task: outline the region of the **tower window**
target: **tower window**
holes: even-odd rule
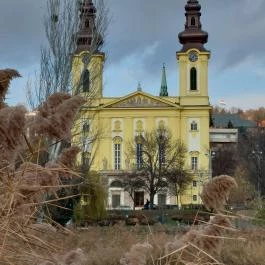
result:
[[[90,74],[87,68],[85,71],[84,69],[82,76],[82,80],[83,92],[89,92],[90,88]]]
[[[191,26],[195,26],[196,22],[195,17],[192,17],[191,20]]]
[[[88,18],[85,22],[85,28],[89,28],[89,21]]]
[[[190,71],[190,90],[197,90],[197,71],[195,67],[192,67]]]

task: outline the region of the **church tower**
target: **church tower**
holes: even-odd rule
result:
[[[103,69],[105,57],[105,53],[99,52],[99,48],[103,45],[103,41],[102,37],[98,31],[97,27],[96,18],[96,13],[97,11],[92,1],[93,0],[84,0],[80,5],[80,27],[76,37],[77,41],[77,47],[73,57],[72,71],[73,79],[73,93],[76,94],[82,93],[86,96],[94,98],[102,98],[103,82]]]
[[[197,0],[188,0],[185,9],[186,11],[185,15],[186,17],[185,30],[179,33],[179,42],[183,45],[181,50],[177,52],[177,57],[179,64],[179,76],[180,98],[180,104],[184,106],[194,105],[199,106],[209,106],[208,87],[208,61],[210,57],[210,52],[205,49],[204,45],[208,40],[208,33],[202,30],[202,27],[200,19],[201,15],[201,6]]]

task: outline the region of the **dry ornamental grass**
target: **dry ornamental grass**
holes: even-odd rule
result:
[[[46,201],[47,194],[54,194],[55,200],[59,199],[56,193],[62,185],[62,178],[73,178],[77,175],[74,160],[80,149],[74,146],[64,150],[61,155],[52,160],[41,164],[39,159],[48,138],[55,144],[63,140],[69,140],[71,136],[71,129],[76,114],[79,108],[85,101],[80,97],[59,93],[53,95],[45,102],[39,108],[34,119],[27,121],[25,115],[27,111],[23,106],[11,107],[7,106],[4,101],[10,81],[14,78],[20,76],[17,71],[10,69],[0,70],[0,197],[1,201],[0,210],[0,264],[33,265],[166,265],[201,265],[206,264],[251,265],[263,265],[265,258],[264,252],[265,246],[264,231],[240,232],[234,228],[232,220],[237,217],[227,213],[224,209],[227,200],[232,189],[237,187],[235,180],[229,176],[220,176],[213,179],[204,186],[201,196],[203,202],[206,207],[214,212],[212,219],[207,223],[200,220],[193,220],[202,223],[198,226],[191,226],[190,231],[185,234],[167,235],[162,231],[155,233],[150,232],[145,234],[136,230],[129,230],[121,226],[104,229],[95,227],[83,232],[74,233],[57,225],[47,216],[43,216],[47,223],[38,224],[36,220],[40,213],[44,214],[41,208],[46,204],[53,204],[54,201]],[[27,128],[34,132],[30,137],[25,136]],[[244,241],[250,234],[252,241]]]

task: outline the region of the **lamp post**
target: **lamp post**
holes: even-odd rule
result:
[[[209,161],[208,162],[208,176],[209,180],[212,179],[212,159],[215,155],[215,153],[213,150],[212,152],[210,148],[207,153],[204,154],[208,157]]]

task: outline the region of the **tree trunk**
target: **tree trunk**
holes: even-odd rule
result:
[[[176,194],[177,203],[178,207],[178,210],[180,208],[179,201],[179,194]]]
[[[150,209],[153,209],[154,201],[155,192],[153,190],[150,194]]]

